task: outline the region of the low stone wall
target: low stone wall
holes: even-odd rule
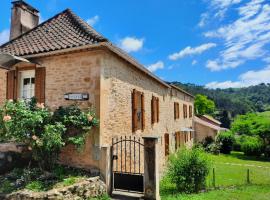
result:
[[[42,200],[46,199],[65,200],[72,200],[87,199],[93,197],[97,197],[102,195],[106,193],[106,187],[105,183],[101,181],[99,177],[92,177],[94,178],[89,178],[73,185],[57,189],[50,190],[46,192],[35,192],[27,190],[23,190],[13,193],[7,195],[2,197],[2,199],[0,195],[0,199],[11,200]]]
[[[11,170],[15,167],[22,167],[28,164],[31,158],[31,153],[28,151],[26,146],[24,145],[13,143],[1,143],[0,146],[0,174],[3,174]]]

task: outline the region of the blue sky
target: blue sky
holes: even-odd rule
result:
[[[177,81],[205,85],[210,88],[244,87],[261,83],[270,83],[270,5],[269,0],[156,0],[117,0],[113,1],[105,0],[92,1],[80,0],[27,0],[27,2],[39,10],[42,22],[67,8],[71,8],[75,13],[85,20],[112,42],[127,51],[141,63],[147,67],[154,73],[166,81]],[[0,44],[9,39],[10,13],[11,5],[9,0],[1,2]]]

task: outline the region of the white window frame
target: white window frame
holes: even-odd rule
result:
[[[25,70],[27,71],[22,71],[18,72],[20,73],[20,89],[19,96],[20,94],[20,99],[29,100],[33,97],[35,96],[35,82],[34,84],[30,83],[30,87],[29,92],[30,90],[30,94],[29,98],[25,98],[24,95],[24,79],[29,78],[30,78],[30,82],[31,81],[33,77],[35,80],[35,70]]]

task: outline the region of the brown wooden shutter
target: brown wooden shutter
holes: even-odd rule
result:
[[[157,114],[157,122],[159,122],[159,98],[157,98],[157,106],[156,110]]]
[[[146,129],[145,128],[145,112],[144,97],[144,93],[141,93],[141,113],[142,117],[141,115],[142,119],[142,130]]]
[[[155,118],[154,104],[154,97],[152,97],[151,104],[151,121],[153,125],[155,121],[154,117]]]
[[[132,93],[132,130],[134,133],[137,129],[137,91],[134,89]]]
[[[169,134],[166,133],[164,136],[165,150],[165,156],[168,156],[170,152],[169,147]]]
[[[176,119],[177,118],[176,113],[176,102],[174,102],[174,119]]]
[[[38,67],[37,69],[36,67],[35,74],[35,97],[37,98],[37,102],[41,103],[45,103],[45,82],[46,72],[46,68],[44,67]]]
[[[7,72],[7,85],[6,98],[9,99],[15,100],[17,97],[17,88],[16,90],[17,87],[16,81],[17,83],[16,78],[16,74],[17,76],[16,70],[12,70]]]

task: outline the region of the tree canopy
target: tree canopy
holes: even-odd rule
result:
[[[196,114],[202,115],[206,114],[210,114],[211,116],[215,110],[215,105],[214,101],[211,100],[206,97],[208,96],[197,94],[195,98],[195,102],[194,103]]]

